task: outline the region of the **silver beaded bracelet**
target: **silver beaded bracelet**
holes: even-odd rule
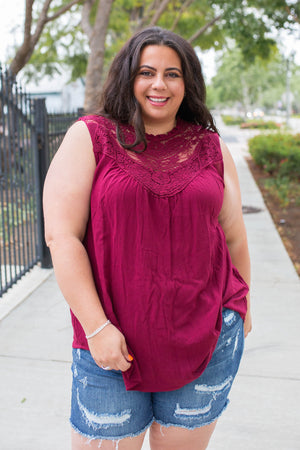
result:
[[[107,320],[103,325],[98,328],[92,333],[89,335],[85,335],[86,339],[89,339],[93,337],[100,332],[108,325],[112,322],[109,320]]]

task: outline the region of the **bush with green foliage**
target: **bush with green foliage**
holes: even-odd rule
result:
[[[264,188],[276,199],[277,199],[281,207],[286,207],[291,203],[294,205],[300,206],[300,186],[299,181],[295,180],[291,180],[290,178],[286,177],[271,177],[263,181]]]
[[[258,129],[279,129],[281,125],[273,121],[253,120],[251,121],[243,122],[240,126],[240,128],[245,129],[251,128]]]
[[[290,179],[300,179],[300,134],[293,135],[291,134],[275,133],[277,134],[259,135],[254,137],[249,140],[249,151],[257,165],[273,176],[281,178],[286,177]]]
[[[225,125],[231,126],[232,125],[238,125],[243,129],[253,128],[258,129],[278,129],[282,126],[281,125],[273,121],[255,120],[244,120],[246,119],[240,116],[239,116],[223,115],[225,114],[221,115],[223,121]]]
[[[237,116],[225,115],[221,115],[223,121],[225,125],[241,125],[244,121],[245,120],[241,117]]]

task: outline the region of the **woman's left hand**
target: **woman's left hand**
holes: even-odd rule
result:
[[[244,333],[245,339],[250,332],[251,332],[252,328],[252,319],[250,310],[248,310],[245,317],[244,326]]]

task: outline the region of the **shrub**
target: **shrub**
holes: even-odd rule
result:
[[[249,140],[249,151],[257,165],[261,167],[270,174],[280,177],[287,177],[290,179],[300,179],[300,134],[295,135],[278,133],[276,134],[255,136]]]
[[[243,123],[244,121],[245,120],[241,117],[228,115],[221,115],[222,119],[226,126],[227,125],[239,125]]]
[[[300,206],[300,186],[298,181],[291,180],[287,177],[275,177],[277,178],[270,177],[263,181],[264,188],[278,201],[281,207],[285,207],[292,203],[295,205]]]
[[[279,124],[273,121],[266,121],[258,120],[256,121],[249,121],[241,123],[240,128],[245,129],[249,128],[262,129],[276,129],[280,128],[281,124]]]

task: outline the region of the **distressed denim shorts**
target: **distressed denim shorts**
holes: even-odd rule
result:
[[[98,439],[119,440],[124,438],[137,436],[148,428],[154,420],[165,427],[174,426],[192,429],[207,425],[215,421],[225,409],[229,401],[228,395],[238,369],[244,346],[243,322],[238,313],[228,309],[223,309],[223,320],[221,333],[211,360],[205,370],[199,378],[179,389],[166,392],[156,392],[152,393],[135,391],[126,391],[121,372],[113,370],[108,371],[100,368],[94,361],[88,350],[73,349],[73,363],[72,367],[73,377],[71,415],[70,422],[75,431],[91,440]]]

